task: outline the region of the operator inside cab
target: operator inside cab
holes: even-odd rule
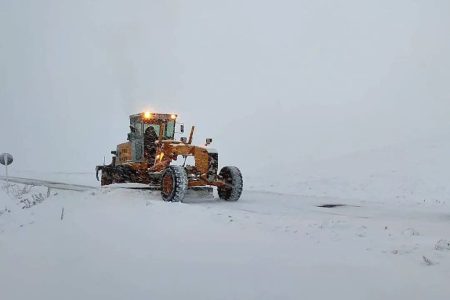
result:
[[[154,126],[150,126],[145,130],[144,137],[144,158],[148,161],[150,165],[153,165],[155,161],[157,149],[156,144],[157,139],[158,141],[158,135],[155,130]]]
[[[157,142],[160,137],[161,132],[162,134],[161,140],[174,140],[176,120],[177,115],[173,114],[159,114],[147,112],[130,116],[130,133],[127,139],[130,141],[133,155],[132,160],[135,161],[140,161],[144,160],[153,165],[156,159],[157,147]]]

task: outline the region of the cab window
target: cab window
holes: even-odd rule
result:
[[[159,137],[160,129],[160,125],[154,124],[144,124],[144,134],[148,127],[149,128],[151,126],[153,127],[155,131],[157,136]]]
[[[175,121],[169,121],[166,126],[166,132],[165,134],[166,138],[171,139],[173,139],[174,135],[175,125]]]
[[[174,135],[175,127],[175,121],[171,121],[167,122],[164,135],[164,139],[173,139]],[[153,127],[159,139],[160,129],[161,125],[155,124],[144,124],[144,132],[151,126]]]
[[[133,126],[135,130],[135,134],[139,136],[143,134],[142,127],[143,124],[140,122],[135,122],[133,125]]]

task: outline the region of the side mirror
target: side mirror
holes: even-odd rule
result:
[[[181,124],[180,127],[180,132],[183,133],[184,133],[184,124]]]
[[[205,145],[207,146],[211,144],[213,140],[212,138],[207,138],[206,140],[206,144]]]

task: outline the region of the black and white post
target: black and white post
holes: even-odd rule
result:
[[[0,155],[0,164],[4,165],[5,167],[5,174],[7,190],[9,191],[9,186],[8,171],[8,167],[13,161],[13,157],[11,154],[7,153],[3,153],[1,154]]]

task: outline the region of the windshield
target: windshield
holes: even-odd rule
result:
[[[166,126],[166,133],[165,135],[167,139],[172,139],[174,138],[175,122],[176,121],[169,121]]]
[[[175,121],[168,121],[166,125],[164,137],[164,139],[173,139],[174,137],[175,125]],[[158,124],[144,124],[144,132],[151,126],[153,127],[159,139],[160,129],[160,125]]]
[[[160,125],[156,124],[144,124],[144,132],[146,132],[149,127],[153,127],[154,130],[157,136],[159,137],[160,129]]]

